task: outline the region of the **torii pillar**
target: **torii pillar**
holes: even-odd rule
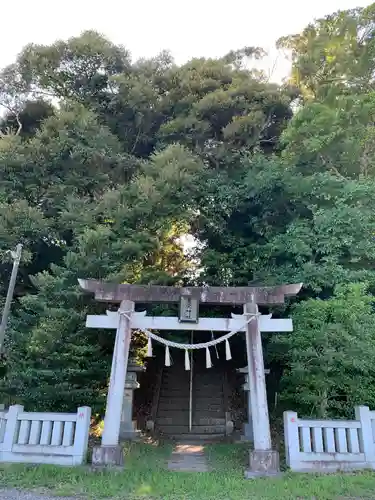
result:
[[[262,343],[259,325],[259,313],[257,304],[253,301],[244,305],[244,315],[251,319],[247,326],[246,344],[248,363],[248,373],[253,435],[254,450],[250,451],[250,465],[249,470],[245,472],[245,477],[250,478],[266,475],[273,475],[279,473],[279,455],[278,451],[272,449],[267,397]]]
[[[248,361],[252,422],[254,437],[254,449],[250,451],[250,465],[244,476],[248,478],[279,474],[279,453],[272,448],[266,389],[262,344],[261,338],[258,305],[270,305],[283,304],[286,296],[294,296],[300,291],[302,284],[276,286],[272,287],[190,287],[181,288],[164,286],[119,285],[93,280],[79,280],[80,285],[85,291],[93,293],[98,301],[120,304],[120,313],[112,365],[102,445],[96,451],[98,463],[109,465],[121,464],[122,459],[119,455],[118,437],[129,350],[131,328],[130,319],[135,303],[158,302],[180,303],[181,298],[187,296],[207,304],[219,304],[244,305],[244,316],[248,318],[246,337],[246,344]]]

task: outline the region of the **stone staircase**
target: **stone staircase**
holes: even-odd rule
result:
[[[207,370],[198,353],[195,353],[193,372],[192,395],[192,427],[190,431],[189,426],[190,372],[184,370],[183,362],[174,364],[173,366],[164,368],[157,411],[155,426],[157,432],[169,438],[188,441],[211,440],[223,438],[226,433],[225,407],[224,402],[223,373],[220,368],[213,367]]]

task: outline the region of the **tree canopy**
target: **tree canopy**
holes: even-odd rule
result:
[[[362,357],[373,350],[373,295],[375,291],[375,199],[373,51],[374,6],[335,13],[308,26],[302,33],[280,39],[279,45],[292,51],[291,79],[281,84],[269,82],[261,72],[251,69],[252,61],[265,55],[260,47],[237,49],[218,59],[194,59],[179,67],[166,51],[152,59],[133,60],[125,48],[92,31],[46,46],[28,44],[12,65],[0,71],[0,105],[4,110],[0,125],[0,296],[5,296],[11,270],[7,250],[19,243],[25,245],[7,337],[6,371],[0,389],[5,394],[32,407],[70,409],[86,403],[102,411],[113,344],[112,334],[84,329],[85,314],[103,309],[79,291],[77,277],[104,279],[127,283],[236,285],[304,282],[304,289],[291,313],[296,321],[296,336],[284,336],[284,342],[267,344],[266,353],[283,373],[281,395],[303,412],[348,413],[356,400],[350,376],[368,380],[361,393],[361,403],[373,403],[374,374]],[[340,350],[332,359],[332,372],[319,371],[334,348]],[[313,345],[317,353],[314,364],[305,364]],[[196,243],[188,253],[184,244],[188,235]],[[324,408],[316,404],[324,390]],[[324,375],[328,382],[321,389],[318,383]],[[142,351],[142,339],[133,348]],[[341,362],[352,354],[352,363]]]

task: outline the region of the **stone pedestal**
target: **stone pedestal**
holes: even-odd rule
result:
[[[120,428],[120,434],[119,436],[121,441],[128,440],[135,440],[139,438],[140,432],[136,427],[136,421],[133,421],[133,408],[134,390],[139,389],[139,384],[137,380],[137,373],[143,371],[144,367],[136,364],[133,359],[129,361],[126,378],[122,410]]]
[[[250,423],[244,423],[243,426],[243,431],[241,437],[241,441],[244,442],[253,442],[253,433],[252,424]]]
[[[119,446],[98,446],[93,448],[92,465],[98,467],[108,466],[110,467],[117,466],[119,467],[124,465],[124,461],[123,448]]]
[[[276,476],[280,475],[279,458],[279,453],[274,450],[261,451],[257,450],[254,450],[249,452],[249,469],[245,473],[245,478],[249,479],[253,478],[269,476]]]

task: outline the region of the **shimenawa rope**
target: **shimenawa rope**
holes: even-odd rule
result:
[[[230,338],[240,331],[242,331],[245,326],[261,314],[257,313],[252,315],[241,327],[235,330],[231,331],[224,335],[218,338],[204,343],[190,344],[186,344],[174,342],[163,338],[159,336],[144,328],[137,328],[146,334],[150,338],[161,343],[166,346],[180,349],[191,350],[202,349],[206,348],[211,347],[229,339]],[[120,312],[119,314],[124,316],[131,321],[131,317],[129,316],[129,312],[125,311],[126,312]]]

